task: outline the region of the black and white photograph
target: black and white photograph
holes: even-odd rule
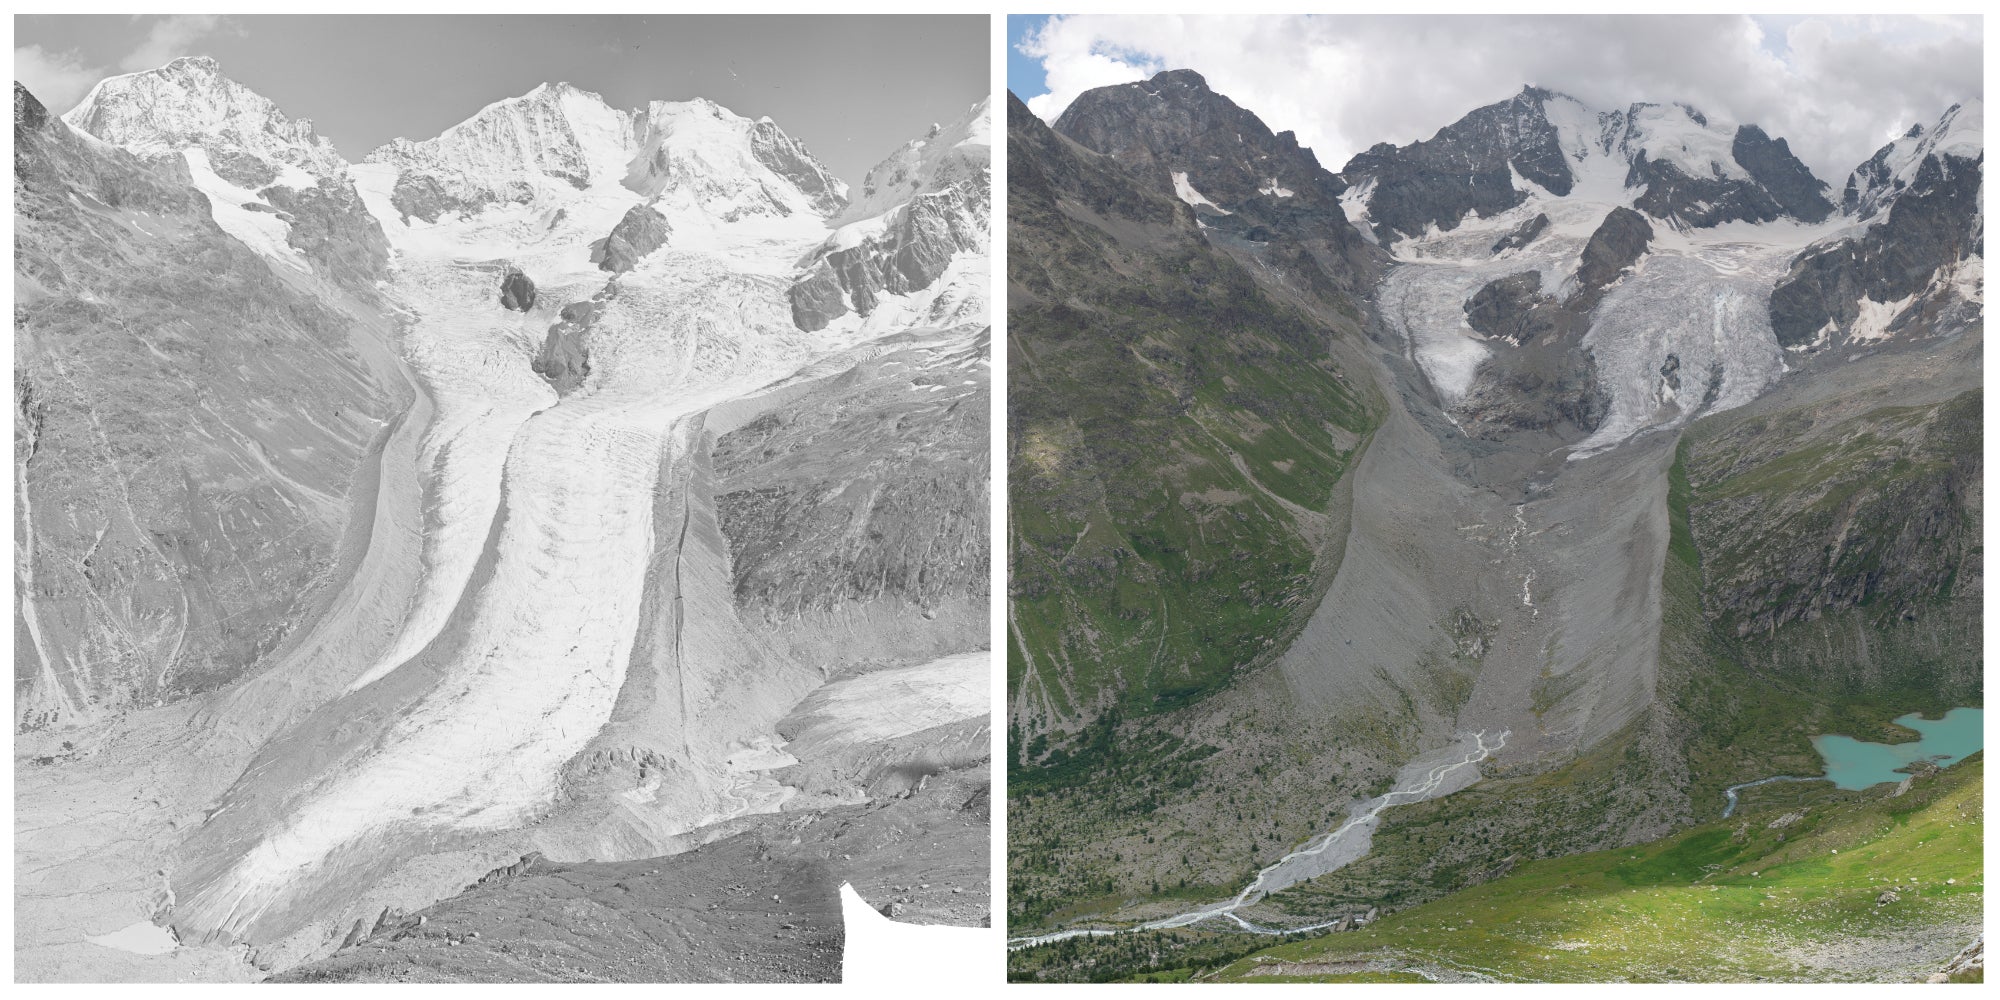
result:
[[[976,16],[28,16],[14,19],[14,969],[17,982],[812,982],[841,980],[845,906],[906,925],[990,926],[990,21]]]

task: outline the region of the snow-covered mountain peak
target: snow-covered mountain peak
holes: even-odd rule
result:
[[[1365,202],[1356,197],[1352,211],[1366,215],[1380,240],[1418,236],[1433,226],[1448,232],[1473,213],[1483,219],[1511,209],[1538,194],[1611,206],[1628,205],[1676,229],[1707,228],[1734,221],[1767,222],[1783,218],[1816,224],[1833,211],[1825,187],[1791,152],[1783,139],[1771,137],[1758,127],[1721,121],[1686,103],[1634,103],[1620,109],[1602,110],[1564,93],[1530,85],[1508,99],[1474,110],[1425,140],[1400,147],[1382,143],[1359,154],[1341,172],[1349,191],[1367,191]],[[1435,188],[1439,177],[1463,178],[1450,192]]]
[[[948,123],[932,125],[924,137],[907,142],[868,171],[858,196],[835,221],[837,226],[873,218],[925,191],[937,190],[977,178],[983,184],[990,161],[991,123],[990,98],[974,103],[965,114]]]
[[[1933,125],[1915,124],[1898,138],[1885,145],[1849,175],[1842,199],[1842,211],[1864,221],[1875,216],[1915,181],[1926,160],[1939,156],[1941,170],[1946,166],[1946,159],[1977,160],[1983,156],[1983,100],[1973,99],[1947,109]]]
[[[767,116],[753,121],[703,97],[681,102],[655,101],[634,116],[634,147],[624,177],[625,186],[644,196],[701,209],[722,219],[754,214],[785,216],[800,213],[829,217],[844,206],[847,186]]]
[[[614,181],[623,176],[633,135],[631,116],[608,106],[599,95],[562,83],[543,83],[523,95],[497,101],[431,139],[419,141],[398,138],[370,153],[365,162],[393,164],[407,171],[492,178],[554,180],[580,188],[608,179]]]
[[[347,165],[328,140],[315,134],[310,120],[288,118],[273,102],[223,75],[216,60],[205,56],[180,57],[157,69],[107,78],[99,82],[63,120],[73,128],[123,147],[144,159],[199,147],[224,170],[235,170],[244,177],[293,168],[319,178],[342,176]],[[294,175],[287,179],[295,187],[307,179]],[[246,162],[246,157],[262,162],[262,166]]]

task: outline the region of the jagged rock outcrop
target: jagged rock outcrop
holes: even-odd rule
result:
[[[413,218],[434,224],[446,216],[470,217],[493,205],[526,203],[534,198],[534,188],[524,181],[510,180],[476,188],[428,174],[407,172],[398,176],[391,193],[391,202],[405,221]]]
[[[1561,298],[1543,291],[1543,274],[1533,270],[1492,280],[1465,302],[1466,321],[1479,333],[1506,341],[1510,347],[1486,361],[1459,410],[1471,417],[1477,433],[1484,435],[1520,430],[1555,433],[1567,439],[1595,432],[1610,409],[1610,396],[1597,378],[1595,357],[1581,344],[1593,314],[1609,287],[1645,253],[1654,233],[1643,214],[1619,206],[1608,213],[1583,248],[1568,296]]]
[[[758,161],[780,176],[792,182],[810,201],[820,214],[830,216],[841,210],[846,204],[846,185],[828,173],[823,165],[795,140],[788,136],[769,119],[764,117],[753,124],[749,130],[750,150]]]
[[[374,295],[374,283],[381,277],[389,257],[389,246],[379,226],[350,183],[325,182],[301,189],[275,184],[258,192],[271,206],[285,214],[288,224],[287,241],[338,283],[359,294]],[[245,208],[261,207],[251,202]]]
[[[1258,117],[1212,89],[1198,72],[1182,69],[1163,72],[1146,81],[1091,90],[1079,96],[1052,125],[1055,131],[1087,149],[1112,157],[1156,189],[1173,192],[1199,215],[1202,225],[1260,243],[1278,242],[1277,256],[1313,260],[1311,281],[1332,282],[1350,295],[1363,291],[1377,268],[1374,251],[1350,224],[1340,202],[1342,185],[1290,131],[1273,133]]]
[[[1352,158],[1340,174],[1382,240],[1420,236],[1432,226],[1449,232],[1469,215],[1487,218],[1523,203],[1535,188],[1561,198],[1584,182],[1636,191],[1635,206],[1655,218],[1697,229],[1735,220],[1766,221],[1783,217],[1818,223],[1833,210],[1825,188],[1791,153],[1784,139],[1773,139],[1753,124],[1731,128],[1686,105],[1633,104],[1621,110],[1597,111],[1561,93],[1531,86],[1510,99],[1475,110],[1426,140],[1399,147],[1384,142]]]
[[[1381,142],[1351,159],[1340,173],[1347,185],[1367,188],[1367,218],[1382,238],[1419,235],[1432,225],[1450,230],[1469,212],[1488,217],[1520,204],[1526,195],[1512,184],[1515,174],[1559,196],[1568,194],[1574,181],[1561,136],[1544,108],[1550,100],[1569,100],[1544,88],[1528,87],[1510,99],[1478,109],[1427,139],[1401,147]]]
[[[500,287],[499,301],[504,308],[527,313],[534,307],[537,295],[535,283],[524,272],[510,267],[503,276]]]
[[[531,364],[532,370],[550,381],[559,394],[566,395],[577,387],[590,373],[587,335],[600,310],[600,303],[597,299],[567,304],[561,311],[557,322],[551,326],[538,355]]]
[[[1954,106],[1930,130],[1918,125],[1852,172],[1842,197],[1845,209],[1869,224],[1864,231],[1818,244],[1801,253],[1770,295],[1771,325],[1781,344],[1794,351],[1817,351],[1844,344],[1872,342],[1895,337],[1953,333],[1984,317],[1980,291],[1983,250],[1983,145],[1975,126],[1962,106]]]
[[[803,330],[818,331],[851,310],[865,317],[873,314],[886,296],[911,296],[932,288],[960,256],[984,253],[990,229],[990,102],[981,101],[962,118],[905,145],[870,171],[863,197],[834,220],[841,228],[807,257],[790,291],[794,322]]]
[[[671,233],[671,228],[664,216],[649,206],[635,204],[625,215],[601,244],[593,247],[591,259],[603,270],[619,274],[631,270],[639,260],[665,244]]]
[[[1913,124],[1901,137],[1883,146],[1870,159],[1852,170],[1843,189],[1841,211],[1865,222],[1884,210],[1912,184],[1925,162],[1937,156],[1970,161],[1983,157],[1983,101],[1973,100],[1950,107],[1929,127],[1922,123]]]
[[[1572,297],[1572,305],[1585,310],[1594,306],[1604,290],[1645,253],[1654,235],[1651,225],[1640,213],[1621,207],[1612,210],[1591,236],[1583,250],[1576,275],[1576,291]]]
[[[1814,223],[1824,220],[1834,208],[1824,194],[1826,186],[1792,155],[1784,139],[1772,139],[1754,124],[1739,127],[1731,144],[1731,158],[1749,178],[1733,177],[1719,170],[1705,176],[1689,174],[1687,165],[1666,159],[1652,159],[1642,148],[1633,161],[1626,186],[1645,188],[1634,205],[1655,217],[1675,220],[1689,227],[1702,228],[1730,221],[1764,222],[1787,217]]]
[[[1518,346],[1537,339],[1568,333],[1572,316],[1553,297],[1541,294],[1542,276],[1539,271],[1528,271],[1492,281],[1483,287],[1466,303],[1467,322],[1475,330],[1487,336],[1500,338]]]
[[[1492,252],[1498,254],[1506,250],[1525,247],[1542,235],[1549,225],[1549,219],[1545,212],[1537,215],[1518,226],[1493,245]]]

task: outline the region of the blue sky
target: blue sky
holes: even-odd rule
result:
[[[1019,52],[1019,43],[1028,33],[1047,21],[1051,15],[1043,14],[1008,14],[1007,88],[1024,100],[1028,97],[1047,92],[1046,78],[1041,61]]]

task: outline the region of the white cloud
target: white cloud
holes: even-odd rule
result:
[[[1144,78],[1164,68],[1193,68],[1216,90],[1256,113],[1274,130],[1293,129],[1329,169],[1337,170],[1355,153],[1381,140],[1401,144],[1422,139],[1476,107],[1504,99],[1528,82],[1562,91],[1601,108],[1617,108],[1634,101],[1689,102],[1717,120],[1757,124],[1781,138],[1823,179],[1838,187],[1849,169],[1911,123],[1933,121],[1950,103],[1984,96],[1981,18],[1805,17],[1755,19],[1733,15],[1645,17],[1585,16],[1232,16],[1075,15],[1053,18],[1021,44],[1023,53],[1043,61],[1049,93],[1023,96],[1032,110],[1050,121],[1085,89]]]
[[[26,87],[53,114],[60,114],[73,107],[104,74],[101,69],[84,65],[81,56],[74,51],[50,52],[35,44],[14,48],[14,79]]]
[[[156,68],[178,57],[189,54],[194,43],[213,33],[242,34],[242,29],[226,17],[218,15],[172,15],[158,18],[152,25],[146,38],[120,61],[119,67],[128,73]]]
[[[114,71],[92,63],[78,50],[51,51],[36,43],[14,48],[15,79],[29,89],[53,114],[61,114],[73,107],[96,83]],[[134,72],[157,68],[179,56],[191,54],[197,42],[212,35],[243,35],[242,27],[224,15],[177,15],[154,17],[138,15],[134,21],[152,20],[145,37],[118,62],[118,71]]]

